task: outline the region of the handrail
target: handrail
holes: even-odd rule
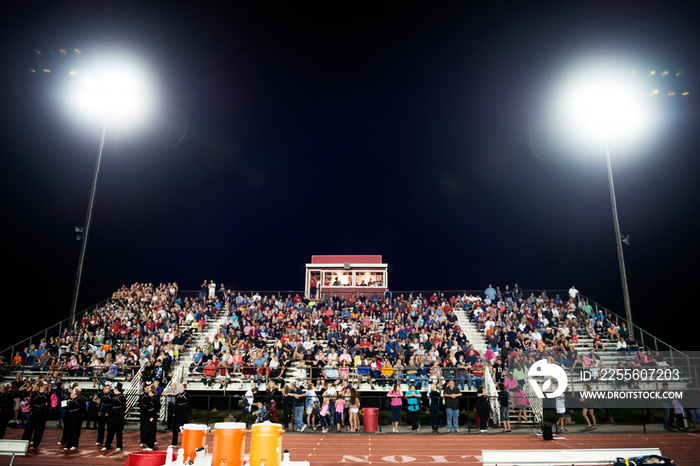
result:
[[[20,351],[25,347],[31,347],[34,341],[43,339],[47,340],[51,337],[55,337],[60,336],[67,323],[70,322],[70,324],[66,326],[72,330],[75,321],[81,319],[83,315],[93,309],[99,308],[109,301],[106,299],[97,304],[86,308],[74,316],[62,320],[57,323],[50,326],[41,331],[29,336],[10,346],[0,350],[0,356],[5,356],[8,363],[11,361],[16,351]],[[57,331],[53,332],[50,331],[57,327]]]
[[[127,401],[125,415],[126,415],[138,404],[138,400],[141,393],[141,383],[143,370],[144,366],[141,366],[136,374],[132,378],[129,385],[125,388],[124,393]]]
[[[496,387],[495,382],[492,375],[490,367],[486,366],[487,368],[484,374],[484,384],[486,395],[489,397],[494,425],[499,425],[500,421],[500,405],[498,401],[498,393]]]
[[[542,422],[544,409],[543,404],[543,400],[538,397],[529,383],[524,384],[525,391],[531,410],[533,414],[533,419],[534,423],[538,423]]]
[[[663,351],[658,348],[659,343],[667,347],[670,352],[675,352],[680,354],[684,357],[689,357],[687,354],[680,351],[664,341],[656,337],[647,331],[635,324],[633,324],[635,330],[639,330],[640,340],[639,338],[639,343],[646,348],[655,350],[656,351]],[[595,308],[596,312],[602,310],[607,317],[613,315],[616,321],[628,324],[626,318],[621,316],[614,312],[606,308],[588,297],[582,296],[580,297],[586,300]],[[652,337],[654,345],[653,347],[646,344],[643,337],[644,333]]]

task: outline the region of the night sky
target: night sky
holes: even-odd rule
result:
[[[582,61],[601,60],[637,70],[643,80],[651,70],[670,70],[669,78],[649,78],[649,90],[663,86],[653,102],[655,129],[633,146],[610,146],[622,234],[631,236],[625,252],[634,321],[682,349],[699,349],[690,327],[670,323],[671,312],[680,324],[695,312],[698,275],[698,104],[698,12],[679,2],[507,2],[318,2],[228,2],[226,8],[202,2],[13,2],[2,7],[2,179],[6,315],[22,329],[3,325],[3,347],[69,315],[80,244],[73,227],[83,225],[100,136],[100,122],[78,119],[62,100],[70,70],[116,54],[129,56],[143,64],[159,98],[155,117],[133,129],[108,127],[86,260],[80,308],[96,303],[125,283],[177,281],[183,290],[195,290],[205,278],[238,290],[302,290],[304,283],[303,266],[315,254],[381,254],[390,267],[389,283],[392,290],[475,290],[517,283],[526,290],[578,288],[583,294],[620,313],[624,313],[603,145],[596,149],[575,146],[553,128],[550,110],[559,76]],[[663,95],[670,88],[691,92],[689,96]]]

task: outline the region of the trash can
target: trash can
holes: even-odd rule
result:
[[[282,425],[273,423],[267,421],[262,423],[253,425],[251,429],[250,446],[250,453],[249,466],[280,466],[282,457],[282,436],[284,429]]]
[[[167,457],[167,452],[163,451],[156,451],[148,452],[144,451],[142,452],[131,452],[128,457],[125,466],[161,466],[165,465]]]
[[[379,408],[363,408],[361,412],[363,419],[363,428],[364,432],[369,433],[373,433],[377,431],[378,427]]]

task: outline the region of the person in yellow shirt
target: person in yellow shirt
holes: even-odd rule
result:
[[[391,379],[394,374],[394,369],[391,363],[388,359],[389,358],[385,358],[382,366],[381,371],[382,375],[387,379]]]

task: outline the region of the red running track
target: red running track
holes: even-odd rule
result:
[[[362,464],[389,465],[397,463],[407,463],[417,466],[444,464],[462,464],[481,465],[481,451],[503,449],[569,449],[658,447],[664,455],[673,459],[679,466],[695,466],[700,464],[700,434],[675,432],[651,434],[586,434],[564,435],[548,442],[534,434],[501,434],[495,429],[487,434],[365,434],[331,433],[327,434],[307,433],[301,434],[289,433],[283,434],[283,448],[290,450],[291,461],[308,461],[311,466],[319,466],[343,464]],[[124,452],[101,452],[99,446],[94,446],[96,434],[93,430],[82,431],[81,446],[77,451],[64,451],[57,443],[61,435],[59,429],[47,429],[40,450],[31,450],[26,457],[16,457],[14,464],[18,466],[39,465],[124,465],[130,451],[141,451],[138,445],[138,433],[124,432]],[[162,432],[157,435],[161,444],[158,449],[165,450],[171,437],[170,433]],[[22,430],[7,430],[6,439],[21,439]],[[0,465],[9,464],[9,456],[0,457]],[[208,445],[213,445],[213,434],[208,434]]]

